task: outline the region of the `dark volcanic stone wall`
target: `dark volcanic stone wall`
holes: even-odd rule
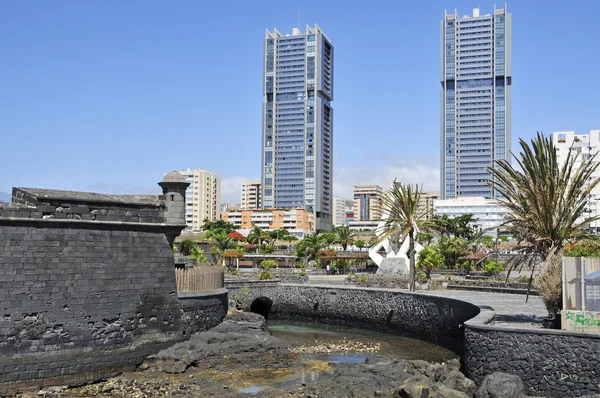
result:
[[[223,288],[215,291],[191,293],[179,293],[179,304],[181,308],[182,316],[182,322],[185,328],[184,333],[190,335],[196,332],[204,331],[212,328],[220,324],[226,316],[228,309],[228,290]]]
[[[465,332],[465,366],[468,376],[478,383],[487,375],[497,371],[515,374],[521,377],[529,395],[534,396],[565,397],[573,397],[585,395],[594,396],[600,392],[600,336],[549,330],[523,330],[490,326],[479,327],[467,325]]]
[[[182,339],[181,316],[176,290],[173,253],[166,234],[180,231],[182,227],[160,224],[164,218],[164,205],[144,202],[136,210],[146,208],[157,217],[146,220],[137,212],[135,222],[85,220],[74,217],[63,219],[56,217],[45,218],[36,211],[47,204],[37,204],[37,208],[14,205],[0,205],[0,395],[10,394],[44,385],[69,384],[108,376],[138,363],[146,356]],[[125,213],[136,206],[106,203],[105,207]],[[58,214],[75,214],[63,212],[67,208],[91,208],[65,202]]]
[[[479,308],[472,304],[447,298],[392,290],[345,287],[327,287],[293,284],[270,284],[248,285],[250,290],[248,297],[243,300],[249,306],[256,299],[262,296],[267,297],[273,301],[269,318],[295,320],[361,327],[395,333],[404,333],[440,344],[462,354],[462,332],[460,327],[465,321],[474,317],[480,312]],[[240,291],[238,286],[231,286],[230,298]]]

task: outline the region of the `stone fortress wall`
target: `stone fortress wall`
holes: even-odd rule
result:
[[[165,178],[162,183],[163,196],[108,195],[63,191],[13,188],[13,204],[0,204],[0,396],[48,385],[77,383],[109,376],[138,363],[146,356],[184,338],[175,280],[172,242],[185,226],[181,216],[186,182]]]

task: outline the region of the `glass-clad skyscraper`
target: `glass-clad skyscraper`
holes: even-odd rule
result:
[[[481,15],[477,7],[472,15],[459,18],[457,13],[447,14],[441,24],[441,82],[442,86],[441,109],[441,186],[440,195],[442,199],[450,199],[462,196],[481,196],[492,199],[496,194],[487,183],[491,177],[487,167],[495,167],[494,160],[509,159],[511,135],[511,15],[504,9],[495,9],[492,15]]]
[[[264,83],[262,177],[262,208],[304,208],[315,215],[315,229],[320,230],[331,230],[332,191],[333,111],[331,104],[333,97],[333,46],[318,26],[311,28],[307,25],[305,34],[295,27],[291,35],[283,35],[275,29],[272,33],[267,30],[264,46]]]

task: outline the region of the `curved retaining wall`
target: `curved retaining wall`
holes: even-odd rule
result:
[[[299,320],[307,322],[318,322],[367,328],[400,334],[409,334],[441,345],[451,349],[458,353],[462,353],[462,331],[459,326],[479,313],[479,308],[472,304],[453,299],[386,289],[324,286],[300,284],[279,284],[272,282],[250,287],[250,291],[243,303],[248,307],[258,297],[267,297],[273,301],[269,316],[278,319]],[[239,291],[239,286],[231,289]]]
[[[493,311],[482,311],[481,315],[465,323],[465,347],[464,364],[467,375],[479,384],[485,376],[497,371],[515,374],[521,377],[529,395],[553,397],[572,397],[586,395],[594,396],[600,392],[600,335],[583,334],[558,330],[540,329],[525,329],[501,327],[492,325]]]
[[[183,331],[184,335],[189,335],[193,333],[207,330],[216,326],[221,323],[227,314],[228,306],[228,292],[226,288],[204,292],[182,293],[178,293],[178,299],[182,314],[181,317],[184,329]]]

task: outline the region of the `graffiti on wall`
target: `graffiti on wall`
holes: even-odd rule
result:
[[[592,312],[572,311],[568,310],[564,312],[564,318],[563,318],[565,329],[571,331],[577,332],[594,333],[600,333],[600,313],[596,312]]]

